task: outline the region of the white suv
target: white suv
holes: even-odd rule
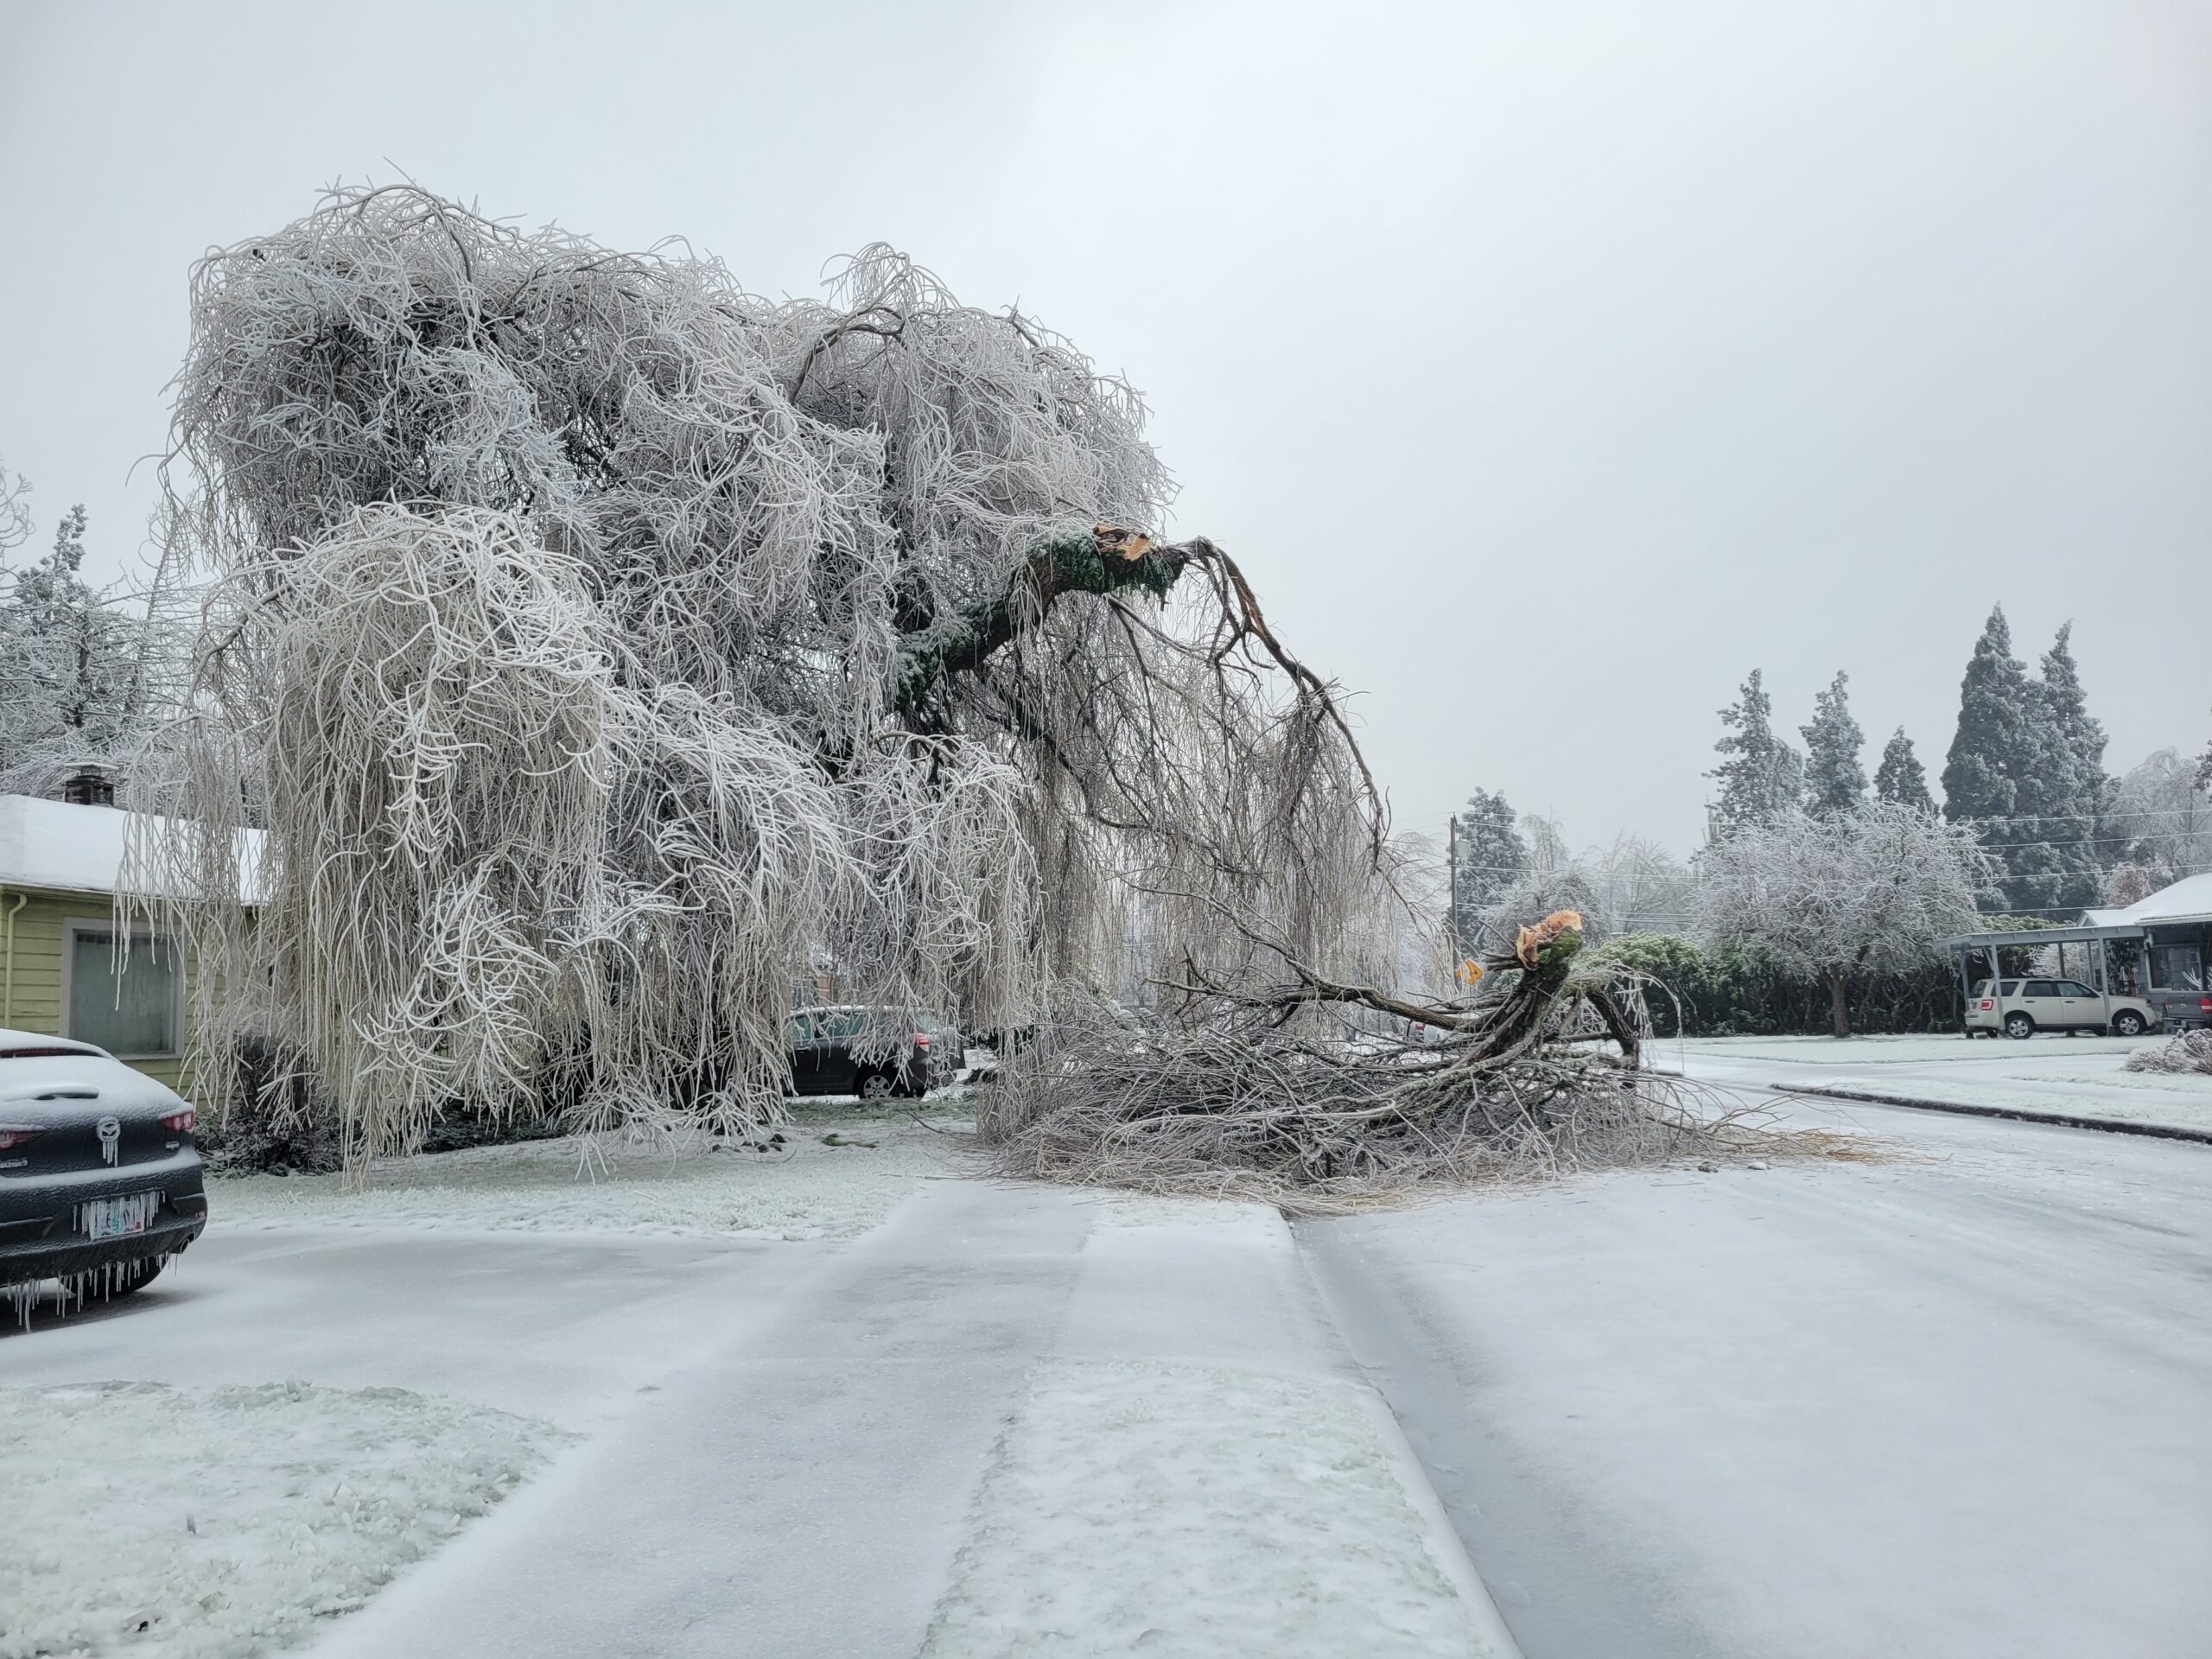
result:
[[[1966,1026],[1968,1035],[1985,1034],[2024,1039],[2041,1031],[2088,1031],[2133,1038],[2158,1023],[2158,1016],[2146,1002],[2135,997],[2102,995],[2076,980],[2047,977],[1978,982],[1967,1006]]]

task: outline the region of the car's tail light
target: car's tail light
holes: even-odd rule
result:
[[[2212,1015],[2212,995],[2208,995],[2200,999],[2200,1011],[2208,1015]]]
[[[916,1047],[926,1050],[931,1046],[931,1039],[927,1033],[916,1033],[913,1037],[913,1042]]]
[[[188,1107],[185,1110],[163,1116],[160,1121],[164,1128],[173,1134],[190,1133],[194,1125],[196,1116],[195,1109]]]
[[[1993,1008],[1994,1005],[1993,1000],[1984,999],[1979,1002],[1980,1008],[1986,1011]]]
[[[40,1128],[26,1126],[0,1126],[0,1153],[25,1144],[42,1132]]]

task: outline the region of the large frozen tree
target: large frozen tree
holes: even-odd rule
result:
[[[141,884],[175,893],[200,954],[203,1059],[250,1035],[284,1054],[339,1116],[353,1173],[446,1112],[560,1109],[581,1127],[668,1119],[741,1128],[776,1109],[793,983],[834,969],[857,1002],[1007,1026],[1039,1018],[1060,1046],[1006,1090],[1005,1141],[1039,1165],[1109,1161],[1146,1142],[1292,1181],[1451,1168],[1510,1145],[1549,1166],[1601,1143],[1641,1155],[1709,1135],[1634,1071],[1637,1035],[1602,976],[1581,972],[1575,918],[1552,917],[1514,944],[1472,1005],[1440,1007],[1392,988],[1408,921],[1376,795],[1330,686],[1283,648],[1239,566],[1208,540],[1160,538],[1170,490],[1135,393],[1026,315],[972,309],[900,254],[873,246],[842,266],[824,300],[766,301],[693,253],[623,254],[557,230],[522,231],[407,187],[338,192],[300,222],[209,256],[197,269],[169,461],[169,563],[213,579],[188,709],[133,779]],[[1425,1020],[1450,1035],[1420,1063],[1344,1046],[1339,1013],[1388,1032]],[[1166,1033],[1138,1046],[1093,994],[1134,983],[1160,1008]],[[1614,1063],[1554,1042],[1590,1021],[1616,1046]],[[242,886],[239,833],[264,831],[252,893]]]
[[[1937,938],[1973,930],[1988,862],[1972,829],[1913,807],[1877,802],[1849,814],[1823,818],[1792,810],[1707,846],[1698,860],[1700,931],[1712,944],[1747,943],[1763,947],[1786,968],[1822,984],[1829,994],[1833,1035],[1849,1036],[1848,995],[1853,983],[1863,974],[1910,968],[1929,959]]]
[[[1230,972],[1201,900],[1265,918],[1316,960],[1367,965],[1378,940],[1380,810],[1329,687],[1281,649],[1239,568],[1209,542],[1155,540],[1171,493],[1135,393],[1026,315],[966,308],[926,271],[880,246],[846,264],[826,301],[763,301],[709,257],[619,253],[558,230],[523,232],[411,188],[340,191],[297,224],[209,256],[196,270],[169,467],[175,544],[217,582],[200,642],[194,709],[136,784],[136,801],[187,821],[193,836],[141,838],[164,884],[194,890],[211,1043],[249,1031],[277,1041],[335,1096],[355,1169],[458,1102],[495,1113],[556,1101],[601,1123],[682,1109],[730,1122],[767,1110],[785,1075],[784,1025],[794,981],[834,967],[861,1002],[1020,1023],[1056,979],[1082,980],[1120,941],[1133,881],[1157,949]],[[243,921],[233,836],[250,824],[266,830],[256,923]]]

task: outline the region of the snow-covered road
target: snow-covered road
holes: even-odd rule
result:
[[[1400,1417],[1529,1659],[1732,1659],[1735,1656],[2178,1659],[2208,1651],[2212,1586],[2212,1147],[1857,1105],[1793,1114],[1851,1122],[1895,1141],[1907,1154],[1887,1164],[1624,1174],[1300,1228],[1342,1327]]]

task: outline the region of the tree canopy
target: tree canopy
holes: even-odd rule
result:
[[[191,827],[139,845],[151,885],[197,893],[189,918],[230,995],[200,1011],[211,1042],[250,1029],[280,1043],[336,1097],[356,1170],[457,1101],[493,1113],[564,1099],[589,1123],[683,1110],[745,1122],[773,1108],[793,983],[834,969],[856,1001],[1014,1025],[1063,984],[1110,988],[1128,976],[1128,945],[1233,979],[1251,949],[1217,925],[1212,906],[1263,919],[1318,963],[1352,967],[1389,958],[1382,810],[1328,686],[1281,646],[1239,567],[1211,542],[1159,537],[1172,490],[1136,392],[1027,315],[965,307],[924,268],[880,245],[843,264],[823,300],[764,301],[713,259],[684,251],[624,254],[554,228],[526,232],[407,187],[338,191],[297,223],[209,255],[193,276],[191,349],[175,385],[169,550],[214,580],[188,713],[138,773],[133,798]],[[256,925],[244,926],[233,837],[250,824],[265,830]]]

